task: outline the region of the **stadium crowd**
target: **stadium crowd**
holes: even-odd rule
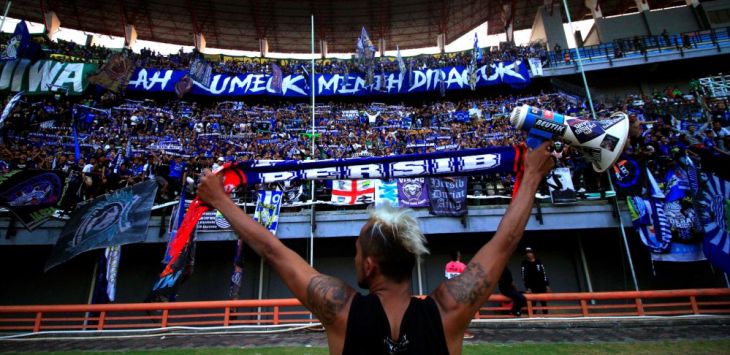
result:
[[[281,103],[276,106],[247,105],[242,102],[218,102],[209,106],[181,101],[158,102],[125,100],[95,102],[92,97],[79,99],[65,98],[28,99],[17,106],[6,123],[0,148],[0,170],[4,172],[18,168],[60,169],[66,172],[77,172],[81,177],[80,195],[84,200],[145,179],[157,179],[161,187],[160,200],[170,200],[185,184],[192,190],[198,174],[205,168],[213,168],[225,162],[249,160],[320,159],[418,153],[519,144],[525,136],[512,129],[508,117],[513,107],[528,104],[587,119],[591,115],[582,101],[572,96],[555,93],[542,93],[533,96],[512,95],[456,101],[439,101],[420,106],[353,103],[330,103],[315,105],[315,130],[312,132],[311,107],[306,104]],[[627,153],[641,158],[660,177],[679,155],[692,146],[703,147],[713,155],[727,155],[730,117],[727,102],[718,101],[705,108],[695,98],[693,93],[684,94],[674,87],[648,96],[634,96],[598,103],[594,106],[600,119],[617,110],[628,112],[633,123],[631,145]],[[592,191],[605,190],[608,186],[590,167],[577,151],[564,144],[557,144],[555,155],[560,165],[570,167],[576,188]],[[472,178],[474,194],[509,194],[514,177],[504,176]],[[74,121],[79,138],[80,154],[77,162],[74,153]],[[712,115],[712,123],[705,123],[705,113]]]

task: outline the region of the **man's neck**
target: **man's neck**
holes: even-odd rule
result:
[[[387,301],[393,301],[397,299],[408,299],[412,296],[411,291],[411,284],[410,280],[406,280],[403,282],[399,283],[383,278],[381,278],[372,282],[369,288],[370,293],[375,294],[384,302]]]

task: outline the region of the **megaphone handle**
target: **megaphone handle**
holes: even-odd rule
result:
[[[536,149],[546,140],[532,136],[528,136],[526,139],[526,145],[531,149]]]

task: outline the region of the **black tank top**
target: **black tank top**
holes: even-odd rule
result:
[[[432,298],[428,297],[424,299],[412,298],[401,322],[399,339],[390,339],[391,330],[387,316],[379,299],[375,294],[364,296],[358,293],[353,299],[349,313],[343,351],[343,355],[358,354],[367,355],[388,354],[448,354],[441,318],[437,305]]]

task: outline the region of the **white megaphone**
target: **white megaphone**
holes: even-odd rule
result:
[[[561,139],[568,141],[570,145],[580,149],[583,154],[592,164],[595,171],[603,172],[614,164],[623,150],[628,140],[629,122],[628,116],[622,112],[613,113],[608,120],[584,120],[569,116],[564,116],[554,112],[527,105],[523,105],[514,109],[510,118],[511,124],[516,128],[526,131],[528,135],[526,142],[529,147],[534,148],[540,145],[544,140]]]

